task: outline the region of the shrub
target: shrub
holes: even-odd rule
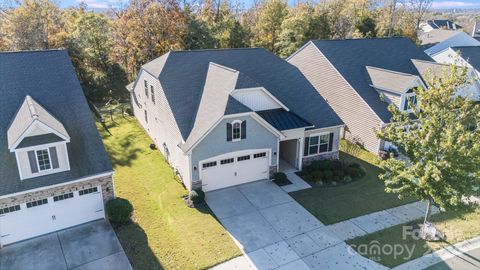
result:
[[[205,193],[201,190],[193,190],[189,192],[188,199],[195,204],[203,203],[205,200]]]
[[[131,203],[127,200],[122,198],[116,198],[108,201],[106,205],[106,209],[107,215],[110,220],[115,223],[125,223],[129,222],[131,217],[133,213],[133,207]]]
[[[348,175],[344,176],[344,181],[347,182],[351,182],[352,181],[352,177]]]
[[[353,164],[347,168],[347,174],[351,176],[353,178],[360,178],[364,176],[365,176],[366,172],[364,168],[359,165],[356,165],[352,166]]]
[[[324,178],[324,180],[328,181],[332,181],[333,179],[333,175],[334,175],[332,171],[331,170],[327,170],[323,172]]]
[[[278,173],[274,173],[273,178],[275,183],[280,186],[291,184],[291,182],[290,182],[285,174],[281,172],[276,172]]]

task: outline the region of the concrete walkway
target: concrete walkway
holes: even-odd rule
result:
[[[480,269],[480,237],[476,237],[456,244],[408,262],[391,269],[393,270],[401,270],[432,269]]]
[[[243,252],[243,256],[214,267],[215,270],[226,269],[250,269],[244,266],[245,259],[251,262],[254,269],[298,270],[321,269],[387,269],[387,268],[358,254],[354,251],[334,233],[289,196],[286,192],[270,181],[262,181],[210,192],[206,193],[206,202]]]
[[[280,187],[287,193],[305,189],[311,188],[311,185],[309,184],[300,177],[294,172],[290,172],[286,173],[286,175],[289,180],[292,184],[286,185]]]
[[[426,209],[426,203],[422,202],[415,202],[412,203],[380,211],[357,217],[344,221],[327,226],[331,231],[337,235],[340,239],[344,241],[376,232],[397,225],[401,224],[421,218],[424,216]],[[438,213],[439,209],[433,206],[432,210],[432,214]]]

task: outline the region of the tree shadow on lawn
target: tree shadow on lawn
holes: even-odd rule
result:
[[[132,161],[138,158],[138,154],[143,151],[147,151],[148,152],[144,154],[149,155],[148,151],[154,151],[150,150],[149,146],[145,144],[145,150],[138,147],[133,146],[135,139],[139,136],[132,132],[125,136],[122,136],[122,138],[117,138],[115,142],[106,144],[105,145],[108,151],[107,152],[111,160],[114,167],[119,166],[130,166],[132,163]],[[107,139],[111,136],[116,136],[114,132],[112,135],[103,135],[102,138]]]
[[[121,225],[117,225],[113,224],[112,225],[123,248],[134,270],[135,269],[142,269],[155,270],[164,269],[164,268],[149,246],[148,238],[142,227],[133,221],[126,224]]]

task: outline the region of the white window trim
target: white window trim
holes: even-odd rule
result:
[[[414,110],[409,107],[408,108],[407,110],[404,109],[406,104],[406,103],[410,97],[415,96],[416,98],[416,94],[414,93],[406,93],[402,95],[401,110],[402,111],[410,113],[412,113]],[[416,106],[418,109],[418,100],[416,100]]]
[[[50,148],[41,148],[43,149],[39,149],[35,150],[35,155],[37,163],[38,171],[37,173],[33,173],[35,174],[48,172],[53,170],[52,162],[51,161],[51,157]],[[41,170],[39,161],[38,154],[39,151],[47,151],[50,168],[48,169]]]
[[[231,121],[232,129],[232,142],[237,142],[242,140],[241,136],[242,132],[242,121],[240,120],[236,120],[232,122]],[[235,139],[234,136],[234,126],[235,124],[239,124],[239,138]]]
[[[328,139],[327,144],[327,151],[323,152],[318,152],[315,154],[311,154],[305,155],[305,153],[303,153],[304,155],[304,157],[310,157],[327,154],[328,153],[335,152],[333,151],[328,151],[328,146],[330,142],[330,133],[333,133],[331,132],[324,132],[320,133],[317,133],[311,134],[305,137],[311,138],[312,137],[319,137],[318,145],[317,146],[317,150],[319,150],[320,144],[320,136],[325,135],[327,135]],[[309,138],[308,152],[310,152],[310,140]]]

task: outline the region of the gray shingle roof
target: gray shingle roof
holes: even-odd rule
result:
[[[229,95],[228,99],[224,114],[224,115],[228,115],[242,113],[251,112],[252,110],[243,104],[233,97]]]
[[[260,111],[255,112],[260,116],[276,129],[281,131],[299,128],[308,128],[313,126],[311,124],[298,116],[293,112],[287,111],[282,108],[279,109],[276,109]]]
[[[462,27],[454,23],[453,21],[444,19],[437,19],[435,20],[428,20],[427,23],[429,25],[433,28],[436,29],[454,29],[454,25],[455,27],[455,29],[461,29]]]
[[[92,116],[68,55],[64,50],[21,52],[0,53],[0,106],[2,112],[0,116],[0,196],[8,194],[46,186],[68,182],[83,177],[111,171],[112,167],[95,126]],[[71,142],[67,144],[69,155],[71,171],[63,172],[24,180],[20,180],[15,159],[15,155],[8,150],[7,135],[7,129],[12,121],[28,94],[63,124],[71,138]]]
[[[56,131],[64,137],[69,139],[70,137],[64,127],[62,123],[60,122],[44,108],[30,96],[28,94],[20,107],[7,131],[8,143],[9,150],[19,139],[26,130],[33,122],[38,121],[51,128]]]
[[[45,134],[33,136],[25,137],[22,141],[17,147],[17,149],[29,147],[39,145],[57,142],[64,141],[63,139],[56,135],[52,133],[48,133],[50,134]]]
[[[307,120],[319,128],[344,124],[341,120],[297,68],[287,62],[264,49],[258,48],[246,49],[201,50],[195,51],[173,51],[169,53],[165,63],[161,62],[162,68],[159,77],[161,84],[178,125],[183,138],[187,138],[192,130],[204,87],[206,76],[210,62],[234,69],[243,74],[240,81],[242,87],[256,85],[255,82],[264,87],[291,110],[301,117]],[[149,63],[142,67],[152,74],[159,69]]]
[[[431,58],[409,40],[405,38],[374,38],[370,39],[329,40],[315,40],[311,42],[323,53],[343,77],[363,99],[385,124],[391,121],[391,113],[387,110],[388,104],[381,99],[378,92],[371,87],[372,82],[367,72],[366,67],[368,66],[415,75],[420,75],[410,59],[417,59],[429,61],[433,61]]]
[[[400,94],[402,94],[409,89],[408,88],[412,87],[419,77],[414,75],[382,69],[368,66],[366,68],[370,78],[373,86],[382,90],[386,90]]]
[[[435,29],[429,32],[423,33],[419,36],[419,40],[421,41],[421,46],[424,50],[429,48],[454,36],[462,32],[458,31],[441,29]]]
[[[478,71],[480,71],[480,46],[464,46],[462,47],[453,47],[451,48],[455,51],[460,51],[461,57],[465,60],[474,68]]]

